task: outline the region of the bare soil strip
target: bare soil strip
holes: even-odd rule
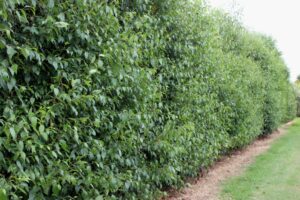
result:
[[[237,151],[233,153],[229,156],[225,156],[217,162],[209,169],[207,173],[200,177],[196,180],[191,181],[190,186],[179,191],[171,191],[169,195],[165,200],[218,200],[220,192],[220,186],[223,181],[230,177],[237,176],[241,174],[246,168],[250,164],[254,161],[255,157],[261,154],[267,150],[275,140],[285,134],[287,127],[293,123],[289,122],[270,135],[264,138],[259,139],[254,142],[250,145],[244,149]]]

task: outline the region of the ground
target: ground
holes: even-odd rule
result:
[[[247,168],[246,172],[239,176],[231,178],[224,183],[223,184],[223,191],[221,196],[226,197],[222,199],[243,200],[257,199],[262,200],[300,200],[300,120],[298,119],[288,130],[286,135],[273,143],[271,148],[265,153],[257,157],[254,163]]]
[[[222,158],[204,175],[196,180],[190,182],[187,187],[179,191],[172,191],[166,199],[171,200],[211,200],[230,199],[235,200],[258,199],[287,199],[280,195],[285,188],[290,196],[294,196],[294,190],[298,190],[297,196],[300,195],[300,156],[298,160],[296,155],[300,155],[300,134],[290,133],[291,132],[300,132],[300,120],[297,120],[288,132],[286,130],[292,123],[288,123],[272,134],[265,138],[259,139],[245,149],[235,152],[231,155]],[[293,167],[290,167],[290,171],[294,172],[296,178],[285,176],[284,169],[293,162]],[[279,184],[282,178],[284,178],[284,185]],[[268,174],[268,179],[265,178],[265,174],[270,171],[273,171]],[[268,148],[275,142],[271,149]],[[298,150],[291,153],[290,150]],[[271,192],[276,189],[276,193]],[[292,147],[289,147],[290,142]],[[267,194],[272,196],[267,196]]]

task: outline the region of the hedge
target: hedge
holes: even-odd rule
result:
[[[201,1],[189,2],[182,0],[5,0],[1,3],[0,42],[0,146],[0,196],[7,195],[9,199],[157,199],[168,187],[180,187],[187,176],[196,176],[200,169],[207,167],[223,154],[248,144],[261,134],[269,134],[282,123],[294,118],[296,111],[295,94],[289,81],[287,68],[273,40],[266,36],[248,31],[237,19],[211,8]]]

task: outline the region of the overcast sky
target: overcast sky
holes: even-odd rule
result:
[[[212,6],[221,8],[234,13],[236,12],[241,13],[241,18],[244,24],[248,29],[271,35],[277,42],[277,46],[282,53],[285,61],[288,65],[292,81],[295,81],[297,76],[300,75],[300,0],[228,0],[208,0]]]

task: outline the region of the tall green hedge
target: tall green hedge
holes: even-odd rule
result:
[[[0,12],[0,114],[0,196],[5,191],[10,199],[155,199],[169,186],[181,186],[185,177],[198,175],[199,170],[207,167],[221,155],[231,150],[248,144],[259,135],[270,133],[282,123],[295,117],[295,94],[289,81],[287,69],[272,39],[265,36],[247,31],[236,19],[209,7],[203,1],[189,2],[182,0],[2,0]]]

